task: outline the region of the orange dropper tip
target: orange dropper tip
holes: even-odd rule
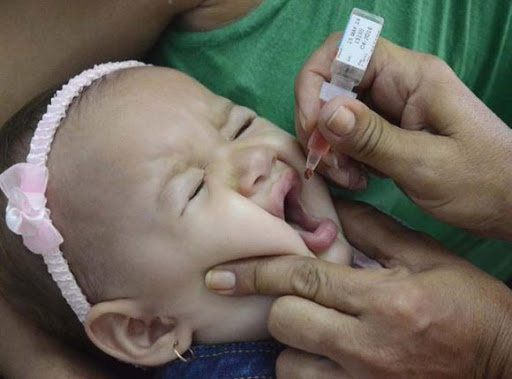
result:
[[[322,152],[318,150],[310,149],[310,150],[307,157],[306,166],[305,176],[308,180],[312,177],[315,170],[323,156]]]
[[[305,178],[308,180],[312,177],[316,168],[324,155],[328,153],[330,146],[321,133],[316,128],[311,135],[308,144],[309,153],[308,154],[306,164]]]

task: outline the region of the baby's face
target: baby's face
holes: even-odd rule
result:
[[[95,221],[112,231],[104,245],[108,250],[100,253],[113,255],[112,269],[125,274],[125,279],[117,289],[106,293],[107,297],[139,298],[142,308],[159,315],[167,315],[187,324],[193,331],[197,341],[210,343],[261,338],[266,336],[266,317],[271,299],[262,297],[227,298],[209,292],[204,286],[204,274],[213,266],[238,259],[285,254],[315,255],[346,264],[349,260],[349,250],[340,232],[337,217],[324,184],[319,179],[303,180],[304,157],[294,138],[248,109],[212,93],[191,78],[170,69],[153,67],[130,70],[117,79],[111,90],[103,91],[99,112],[84,116],[88,123],[70,141],[81,140],[74,148],[83,181],[80,197]]]

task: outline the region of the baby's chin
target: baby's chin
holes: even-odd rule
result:
[[[218,312],[217,320],[213,320],[212,324],[207,328],[203,330],[197,330],[194,336],[194,344],[215,344],[237,342],[246,342],[269,339],[271,338],[267,327],[269,311],[275,297],[265,296],[256,296],[229,298],[235,300],[230,304],[226,304],[226,307]]]
[[[268,317],[270,309],[275,297],[256,295],[258,296],[232,297],[222,297],[219,303],[215,304],[216,309],[210,309],[209,315],[210,319],[207,327],[194,333],[194,344],[215,344],[235,342],[247,342],[261,340],[270,339],[271,337],[268,331]],[[350,265],[352,261],[352,249],[340,232],[335,242],[326,250],[316,255],[320,259],[325,260],[333,263],[345,265]]]

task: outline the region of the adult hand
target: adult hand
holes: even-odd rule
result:
[[[512,377],[512,292],[504,285],[448,251],[426,235],[409,230],[369,206],[347,203],[338,203],[340,217],[348,240],[358,249],[377,259],[386,268],[380,269],[356,269],[309,258],[285,256],[229,264],[215,268],[206,279],[207,286],[221,294],[232,295],[261,294],[283,296],[275,301],[271,309],[268,323],[269,331],[275,338],[293,348],[282,354],[277,363],[278,377],[285,378],[319,377],[323,378],[446,377]],[[236,281],[234,287],[224,287],[215,277],[216,270],[235,273]]]
[[[326,42],[307,62],[296,81],[296,105],[297,134],[304,147],[312,130],[317,127],[331,144],[331,151],[339,157],[339,169],[334,168],[332,156],[325,160],[319,170],[337,183],[348,188],[362,188],[367,184],[360,168],[361,163],[381,174],[391,177],[413,201],[428,213],[441,220],[464,228],[504,238],[512,238],[512,166],[509,161],[512,148],[512,131],[468,89],[445,63],[436,57],[401,48],[381,38],[359,89],[363,102],[354,99],[336,98],[323,105],[318,97],[323,80],[330,80],[329,68],[334,57],[339,34],[330,37]]]

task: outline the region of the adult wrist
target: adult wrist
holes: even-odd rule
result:
[[[505,217],[505,229],[506,227],[505,235],[508,240],[512,240],[512,183],[512,167],[508,167],[505,171],[506,171],[508,179],[507,178],[506,204],[507,214]]]
[[[485,376],[492,378],[512,378],[512,316],[507,320],[509,321],[508,330],[506,331],[502,331],[498,337],[491,362],[489,366],[489,370],[490,376]]]
[[[508,162],[504,162],[503,169],[504,182],[503,183],[503,196],[504,200],[503,205],[501,209],[501,225],[498,226],[498,237],[503,238],[507,240],[512,241],[512,165]],[[510,139],[509,148],[511,149],[507,151],[512,151],[512,129],[509,133]]]
[[[510,150],[512,152],[512,130],[500,120],[496,116],[497,124],[492,136],[494,140],[494,152],[488,153],[493,159],[487,164],[487,176],[482,180],[481,184],[486,192],[485,195],[490,202],[485,211],[487,215],[480,226],[474,229],[479,235],[512,241],[512,166],[509,161]],[[491,146],[488,142],[486,146]]]
[[[501,316],[497,315],[500,319],[495,336],[494,341],[490,344],[488,360],[486,365],[482,365],[485,367],[485,372],[481,373],[481,378],[512,378],[512,291],[505,289],[509,293],[505,295],[508,297],[503,305],[503,312]]]

